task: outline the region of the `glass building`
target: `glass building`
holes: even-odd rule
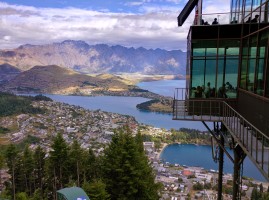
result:
[[[234,149],[234,158],[230,157],[234,164],[234,175],[233,198],[238,198],[238,194],[240,178],[240,167],[243,162],[245,155],[249,157],[268,181],[269,179],[269,47],[269,0],[231,0],[231,6],[229,14],[223,13],[224,17],[218,14],[218,18],[214,18],[215,14],[202,14],[202,0],[189,0],[184,8],[178,17],[178,25],[181,26],[194,8],[195,10],[195,16],[193,24],[190,28],[187,41],[186,88],[180,88],[176,89],[173,109],[173,120],[181,120],[202,121],[225,153],[224,145],[228,145]],[[219,177],[221,180],[222,174],[222,163],[221,159],[219,165],[220,170]],[[207,126],[208,122],[213,122],[213,131]],[[221,185],[219,185],[220,194],[218,199],[221,199]],[[207,21],[213,20],[215,22],[209,25]],[[221,24],[216,22],[221,20]]]

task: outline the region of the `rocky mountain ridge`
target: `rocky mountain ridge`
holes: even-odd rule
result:
[[[174,50],[170,51],[159,49],[146,49],[141,47],[136,49],[134,48],[129,48],[118,45],[114,46],[109,46],[105,44],[90,45],[83,41],[66,40],[60,43],[56,43],[44,45],[34,45],[26,44],[12,50],[0,50],[0,64],[8,63],[23,71],[30,69],[37,65],[56,65],[74,70],[83,73],[131,73],[154,74],[185,74],[186,53],[179,50]]]

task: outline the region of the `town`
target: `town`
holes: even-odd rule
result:
[[[11,133],[1,136],[0,140],[1,144],[7,144],[11,142],[17,144],[27,139],[30,139],[30,148],[34,149],[39,145],[48,153],[50,150],[50,144],[53,137],[58,133],[62,133],[63,137],[67,143],[71,143],[76,138],[83,148],[91,148],[97,155],[101,154],[104,149],[109,143],[113,134],[114,129],[125,125],[129,126],[135,135],[141,128],[141,133],[150,135],[152,137],[159,137],[165,135],[171,135],[171,131],[146,125],[139,124],[134,117],[96,110],[95,111],[87,110],[81,107],[53,101],[35,101],[32,106],[41,108],[45,110],[45,114],[22,114],[10,117],[2,117],[0,121],[0,126],[12,130]],[[217,193],[216,188],[218,173],[213,170],[206,170],[200,167],[183,166],[176,164],[165,163],[160,160],[160,155],[163,148],[156,148],[155,142],[144,142],[144,147],[149,159],[156,174],[156,181],[162,183],[162,199],[217,199]],[[254,187],[263,187],[267,191],[269,184],[248,179],[244,179],[241,187],[242,191],[242,199],[250,199],[251,194]],[[225,174],[223,178],[225,189],[224,199],[231,199],[231,195],[232,187],[231,183],[233,178],[231,174]],[[1,175],[0,189],[3,189],[3,183],[9,179],[9,175],[6,168],[0,171]]]

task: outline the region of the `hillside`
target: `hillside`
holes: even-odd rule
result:
[[[44,45],[32,45],[28,44],[12,50],[4,50],[0,51],[0,64],[7,63],[15,66],[24,71],[32,68],[37,65],[56,65],[74,70],[79,72],[88,73],[130,73],[153,74],[185,74],[185,62],[186,53],[179,50],[168,51],[160,49],[152,50],[154,49],[136,48],[127,48],[119,45],[115,46],[109,46],[104,44],[94,45],[90,45],[82,41],[67,40],[63,42]]]
[[[0,65],[0,84],[10,80],[17,76],[21,71],[15,67],[9,64],[5,63]]]
[[[36,66],[28,70],[23,72],[18,75],[11,81],[3,85],[4,91],[11,91],[23,93],[24,92],[49,93],[60,94],[89,94],[93,91],[106,90],[128,90],[129,86],[123,83],[119,77],[118,79],[113,76],[109,78],[103,79],[96,77],[89,76],[84,74],[80,74],[72,70],[64,68],[54,65],[49,65],[47,66]]]

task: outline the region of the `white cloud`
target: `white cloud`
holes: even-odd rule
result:
[[[3,40],[8,41],[12,40],[11,39],[11,36],[7,36],[7,35],[3,37]]]
[[[191,16],[182,27],[177,27],[177,18],[180,8],[176,7],[163,7],[156,6],[148,7],[141,7],[142,10],[140,14],[120,13],[113,13],[106,11],[96,11],[69,7],[60,9],[54,8],[37,8],[26,6],[11,5],[0,2],[0,39],[0,48],[13,48],[26,43],[35,44],[43,44],[55,42],[60,42],[67,39],[78,40],[83,40],[91,44],[103,43],[112,45],[119,44],[131,47],[131,46],[138,47],[142,46],[146,48],[186,49],[186,39],[189,27],[192,22],[193,17]]]

